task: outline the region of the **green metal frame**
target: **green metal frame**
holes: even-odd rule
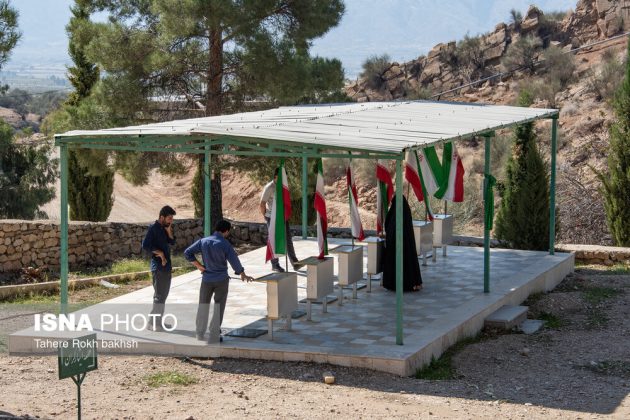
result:
[[[490,227],[488,226],[486,218],[484,216],[484,293],[490,293]],[[490,139],[496,134],[493,132],[484,133],[485,142],[484,149],[485,154],[484,161],[484,197],[486,197],[485,191],[488,187],[490,172],[491,146]],[[485,215],[489,204],[484,199],[484,213]]]
[[[396,182],[396,234],[396,257],[395,261],[396,269],[396,305],[397,309],[396,314],[396,344],[403,345],[403,257],[403,242],[402,219],[403,184],[402,173],[402,162],[404,158],[404,154],[402,154],[396,162],[396,172],[395,176]]]
[[[556,165],[557,143],[557,135],[558,115],[552,118],[551,137],[551,158],[550,169],[551,173],[550,178],[550,208],[549,231],[549,251],[550,255],[554,255],[555,245],[555,226],[556,222],[555,209],[556,181]]]
[[[223,155],[269,157],[302,157],[302,237],[307,238],[307,204],[308,158],[348,158],[347,152],[352,152],[352,159],[380,159],[396,161],[396,248],[402,249],[403,236],[402,225],[402,194],[403,190],[402,167],[405,152],[382,152],[338,146],[327,146],[325,151],[319,150],[320,145],[300,144],[287,141],[227,136],[217,137],[197,135],[174,135],[170,136],[158,135],[140,135],[101,137],[72,137],[56,136],[55,143],[60,149],[61,184],[60,241],[61,312],[66,314],[68,299],[68,156],[69,148],[78,148],[119,151],[204,154],[204,235],[211,235],[211,165],[212,155]],[[556,144],[558,112],[538,117],[552,119],[552,141],[550,201],[550,254],[553,254],[555,231],[555,208]],[[398,252],[396,256],[396,344],[403,345],[403,295],[402,252]],[[489,292],[490,265],[489,256],[489,230],[484,227],[484,292]],[[490,153],[490,139],[495,132],[486,130],[481,132],[468,135],[480,135],[485,137],[485,173],[489,175]],[[444,139],[442,142],[451,141],[456,139]],[[421,146],[413,146],[413,151]]]

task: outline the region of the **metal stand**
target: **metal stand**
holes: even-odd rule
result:
[[[77,416],[78,420],[82,419],[81,418],[81,385],[86,375],[86,373],[84,372],[72,377],[72,379],[76,385],[77,387]]]
[[[306,319],[307,321],[311,321],[312,320],[311,316],[312,312],[312,304],[311,300],[308,300],[307,303],[307,315]]]
[[[339,284],[338,285],[339,289],[338,302],[338,306],[343,306],[343,286]]]
[[[357,282],[353,283],[353,292],[352,297],[353,299],[357,299],[357,283],[355,283]]]
[[[366,293],[371,293],[371,274],[368,273],[367,276],[367,289]]]
[[[268,319],[268,335],[270,340],[273,341],[274,337],[273,336],[273,321],[272,319]]]

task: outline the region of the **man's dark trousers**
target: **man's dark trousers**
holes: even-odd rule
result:
[[[210,303],[214,294],[215,305],[220,305],[220,314],[219,327],[222,323],[228,294],[229,284],[229,277],[226,280],[217,282],[201,282],[199,297],[199,305],[196,320],[196,332],[198,336],[204,335],[205,331],[208,327],[208,323]]]
[[[288,223],[285,223],[286,241],[286,249],[289,259],[292,263],[298,261],[295,251],[294,246],[292,239],[290,227]],[[279,258],[272,258],[271,261],[273,267],[279,265]],[[265,216],[266,221],[268,230],[270,225],[270,218]]]
[[[151,314],[158,314],[155,318],[155,324],[160,326],[162,321],[161,319],[164,313],[165,302],[168,296],[170,290],[172,274],[170,270],[156,270],[152,272],[152,279],[154,291],[153,302],[153,306]]]

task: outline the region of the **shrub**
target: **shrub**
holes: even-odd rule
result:
[[[506,70],[510,71],[521,70],[527,70],[531,73],[534,73],[536,68],[536,59],[537,51],[542,45],[542,41],[538,36],[529,35],[524,37],[520,37],[516,42],[510,45],[505,56],[502,61],[502,63]]]
[[[377,90],[381,88],[386,80],[383,77],[384,73],[389,69],[391,60],[388,54],[384,54],[380,56],[375,55],[368,58],[362,65],[363,70],[360,77],[366,80],[367,85],[373,89]]]
[[[523,17],[522,13],[518,11],[515,9],[511,9],[510,12],[510,21],[514,26],[514,30],[515,32],[520,33]]]
[[[614,96],[613,107],[616,119],[610,127],[610,142],[608,158],[608,170],[606,174],[600,172],[598,175],[602,183],[607,222],[610,231],[616,246],[630,247],[630,119],[630,60],[626,64],[625,77],[621,86]],[[630,42],[627,50],[630,54]]]
[[[548,80],[544,79],[538,79],[531,83],[529,89],[534,98],[542,100],[547,102],[547,106],[551,108],[555,108],[556,104],[555,95],[561,90],[561,86],[559,80]]]
[[[409,100],[427,100],[432,98],[433,92],[429,87],[425,86],[419,85],[414,89],[409,86],[408,82],[405,82],[404,87],[404,97]]]
[[[612,50],[606,50],[603,55],[601,64],[595,69],[590,69],[588,73],[587,89],[596,95],[597,100],[601,100],[610,101],[613,97],[614,93],[618,90],[623,80],[624,70],[624,64],[620,61]]]
[[[578,113],[579,109],[577,104],[573,102],[568,102],[566,103],[565,103],[561,110],[560,116],[561,118],[566,117],[574,116]]]
[[[565,88],[572,79],[576,67],[574,58],[572,54],[566,53],[556,46],[551,46],[543,51],[543,66],[545,74],[545,79],[549,81],[558,82],[561,88]]]
[[[466,35],[463,40],[459,41],[457,45],[456,52],[459,72],[470,81],[485,70],[486,61],[483,47],[480,36],[472,37]]]

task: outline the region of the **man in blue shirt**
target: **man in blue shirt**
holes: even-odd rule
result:
[[[150,266],[154,291],[153,302],[153,307],[151,313],[153,320],[149,324],[149,328],[158,331],[163,331],[172,327],[167,324],[163,324],[162,319],[165,303],[170,290],[172,272],[172,268],[170,250],[170,246],[175,245],[175,238],[173,232],[173,219],[176,214],[175,210],[169,206],[164,206],[159,213],[159,218],[152,224],[149,227],[142,243],[142,249],[151,254],[151,261]]]
[[[222,322],[229,288],[229,279],[227,267],[227,261],[238,276],[239,274],[242,281],[251,282],[252,278],[247,276],[233,247],[227,240],[231,226],[227,220],[221,220],[216,224],[215,231],[211,236],[202,238],[194,243],[184,251],[185,258],[193,264],[202,274],[202,280],[200,288],[199,303],[196,320],[196,334],[198,340],[204,340],[204,334],[208,327],[209,307],[213,294],[215,304],[220,305],[220,315],[219,326]],[[196,259],[196,254],[201,254],[203,264]]]

